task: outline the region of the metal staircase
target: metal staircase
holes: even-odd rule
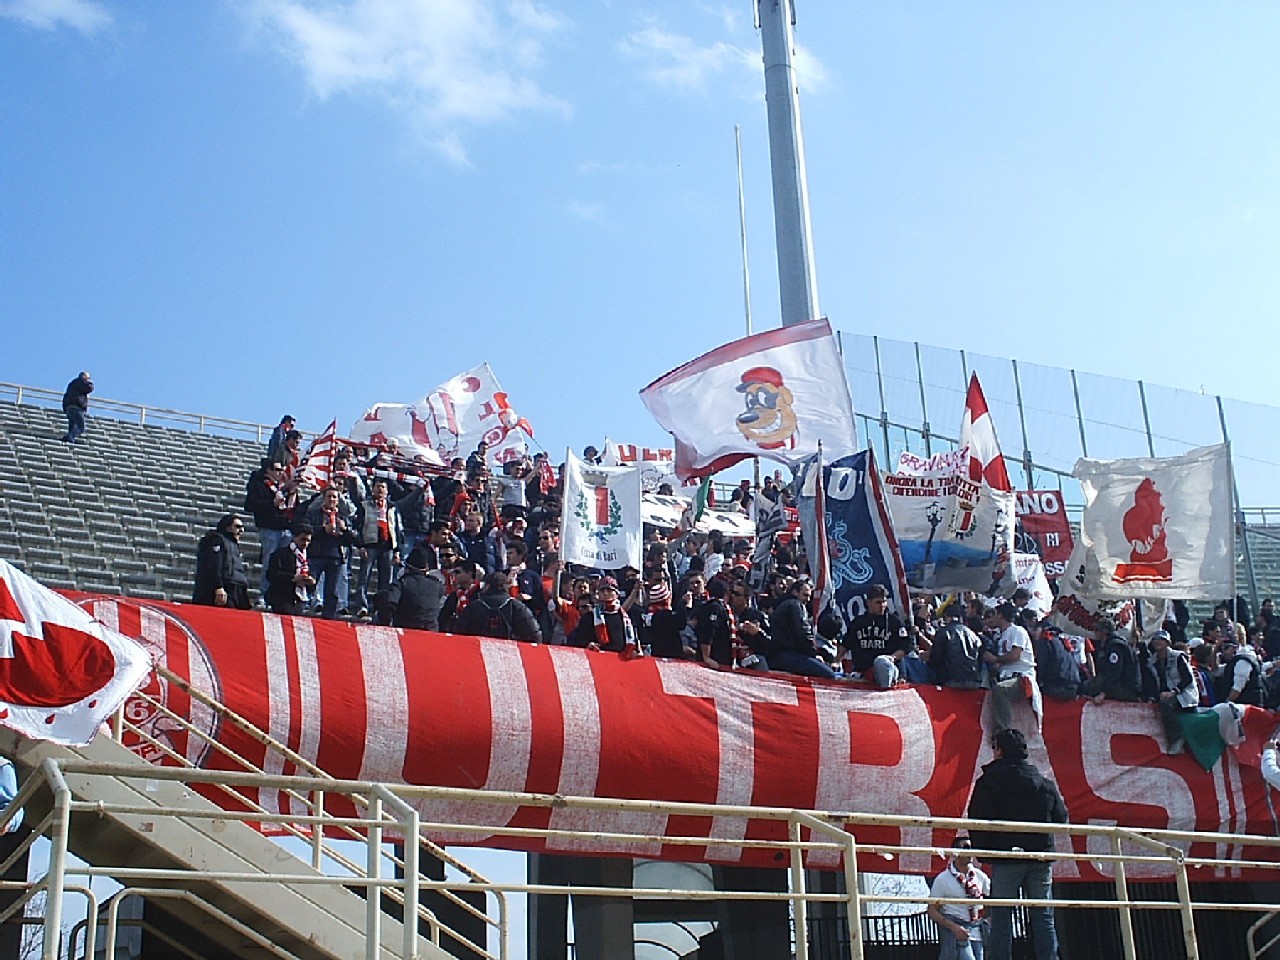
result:
[[[200,942],[215,944],[220,955],[266,960],[351,960],[383,958],[438,960],[451,956],[499,958],[505,955],[505,928],[474,905],[478,896],[459,896],[453,889],[488,882],[430,842],[399,843],[420,833],[417,811],[382,785],[337,782],[315,769],[296,777],[271,776],[247,767],[241,772],[152,765],[119,741],[146,739],[154,748],[166,748],[118,716],[113,738],[104,732],[86,747],[70,748],[0,730],[0,752],[14,760],[23,786],[10,811],[22,808],[31,835],[10,858],[10,863],[41,835],[50,840],[49,873],[0,916],[0,922],[16,912],[42,887],[45,891],[43,957],[92,956],[99,939],[114,942],[118,905],[130,896],[142,897]],[[441,923],[426,901],[432,897],[480,925],[499,929],[497,954]],[[65,900],[72,893],[88,898],[88,916],[104,914],[105,931],[96,923],[85,923],[85,943],[60,944]],[[124,886],[101,911],[91,885],[71,884],[68,874],[110,877]],[[464,875],[461,881],[432,881],[420,873],[421,854],[443,859]],[[276,814],[259,803],[258,795],[278,790],[290,812]],[[341,797],[357,809],[357,816],[335,817],[324,808]],[[298,838],[294,852],[264,835],[265,831]],[[198,731],[142,693],[147,702],[195,735]],[[401,925],[407,903],[418,924]],[[68,868],[68,853],[90,865]],[[257,740],[272,743],[261,731],[251,731]],[[290,755],[289,762],[304,770],[301,758]],[[224,722],[241,722],[223,709]],[[357,842],[363,850],[353,856],[349,849]]]

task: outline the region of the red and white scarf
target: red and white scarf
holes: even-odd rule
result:
[[[309,564],[307,551],[298,547],[297,543],[291,541],[290,545],[295,557],[297,568],[297,574],[303,577],[309,577]],[[302,584],[297,583],[295,592],[299,599],[305,601],[308,594],[308,588]]]
[[[948,865],[948,870],[964,888],[966,897],[973,899],[977,899],[983,896],[981,884],[979,880],[977,869],[972,863],[962,875],[952,860]],[[968,906],[971,920],[979,919],[983,910],[982,905],[972,904]]]
[[[611,642],[605,618],[606,613],[618,613],[621,617],[624,633],[624,653],[639,654],[639,650],[634,625],[629,615],[619,605],[615,610],[605,611],[603,607],[597,604],[593,609],[594,629],[597,643],[603,649]]]

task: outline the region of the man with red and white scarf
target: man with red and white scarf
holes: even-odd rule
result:
[[[983,939],[982,905],[976,904],[934,904],[928,906],[927,913],[938,927],[940,944],[939,960],[981,960]],[[970,839],[958,837],[948,856],[946,869],[933,880],[929,895],[936,898],[981,899],[989,895],[991,882],[987,874],[979,868],[971,852],[972,845]]]
[[[577,626],[568,637],[568,645],[599,651],[618,652],[631,657],[640,654],[635,626],[627,612],[623,610],[617,584],[613,577],[605,576],[597,582],[595,590],[595,604],[590,614],[581,617]]]
[[[372,572],[376,567],[378,574],[378,590],[387,590],[391,585],[394,574],[393,568],[400,563],[399,549],[403,539],[403,531],[398,510],[389,498],[387,482],[379,477],[373,481],[371,496],[362,503],[357,519],[357,526],[362,564],[358,582],[356,603],[361,617],[366,616],[370,608],[368,587]]]
[[[263,461],[262,468],[252,473],[246,486],[245,509],[252,514],[258,533],[261,550],[260,604],[266,605],[269,591],[268,568],[271,557],[280,547],[288,544],[290,537],[291,510],[296,500],[296,486],[287,480],[284,461]]]

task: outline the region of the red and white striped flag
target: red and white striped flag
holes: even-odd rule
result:
[[[332,473],[333,461],[337,445],[335,418],[323,432],[313,439],[303,459],[303,464],[299,478],[300,482],[307,486],[322,490],[329,485]]]
[[[959,440],[960,448],[969,447],[969,478],[976,483],[986,482],[993,490],[1011,492],[1012,488],[993,422],[976,373],[971,375]]]

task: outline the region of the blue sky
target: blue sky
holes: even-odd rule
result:
[[[611,437],[656,445],[665,438],[636,397],[644,383],[743,331],[733,127],[742,125],[756,328],[778,323],[759,39],[749,2],[462,0],[0,0],[0,320],[9,334],[0,379],[59,388],[80,368],[92,369],[103,396],[272,423],[287,409],[314,430],[336,415],[345,426],[373,401],[412,401],[452,375],[486,359],[552,452]],[[864,4],[799,1],[797,33],[821,306],[836,327],[1271,402],[1280,255],[1280,180],[1277,173],[1280,7],[1265,2],[1032,5],[954,0]],[[951,430],[960,410],[934,417]]]

